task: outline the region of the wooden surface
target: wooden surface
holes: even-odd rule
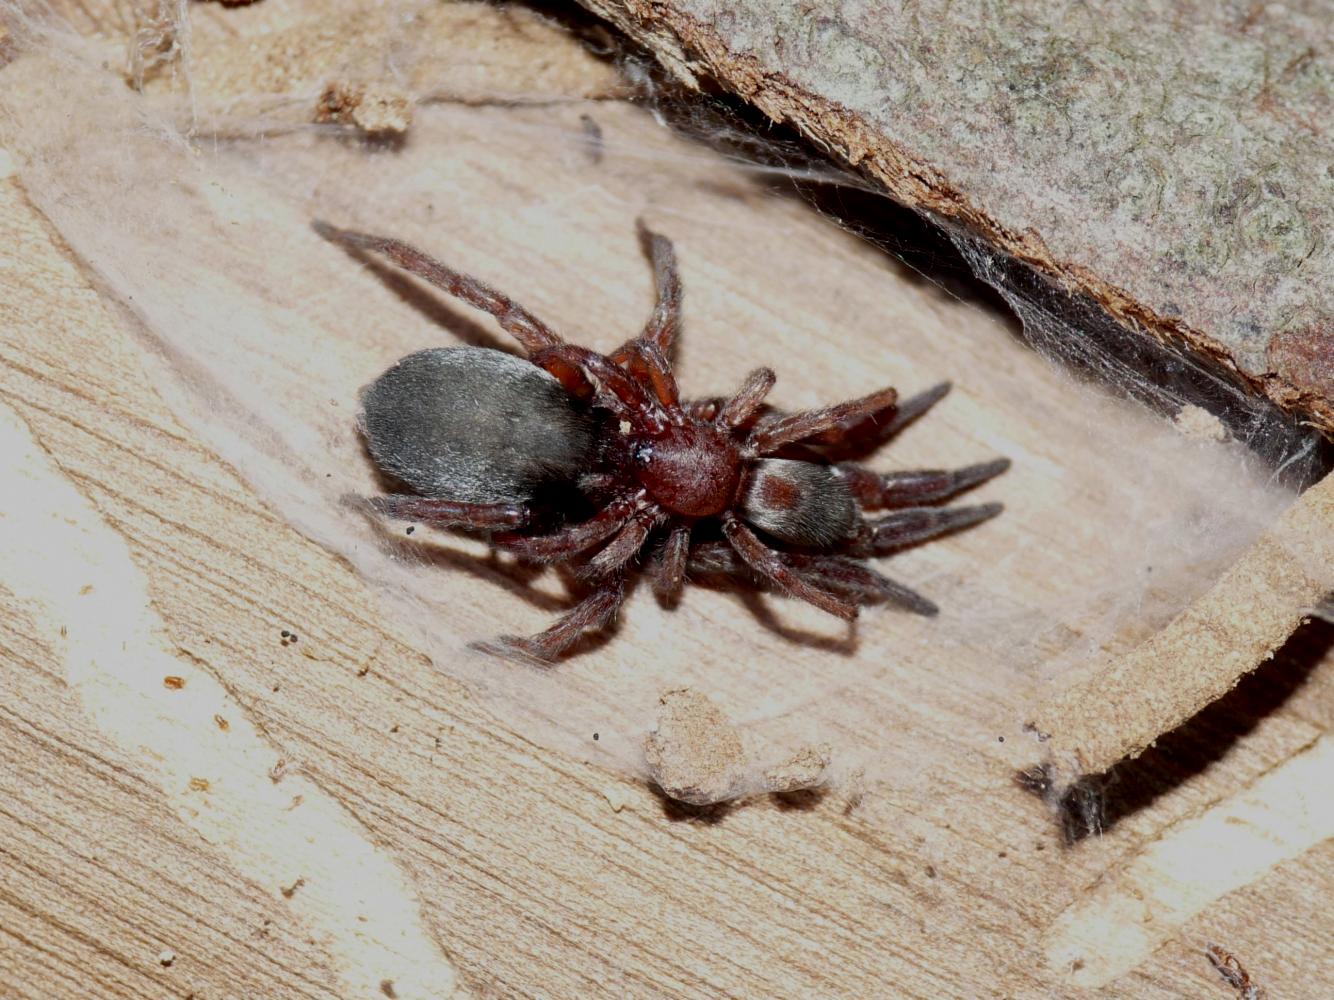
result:
[[[1232,997],[1203,950],[1219,943],[1276,997],[1315,996],[1334,976],[1328,899],[1334,887],[1326,776],[1334,701],[1334,635],[1312,626],[1250,681],[1129,768],[1106,796],[1105,832],[1068,845],[1047,806],[1012,779],[1038,750],[1018,728],[1043,678],[987,663],[1007,657],[987,636],[1014,623],[966,600],[1005,592],[1024,607],[1098,583],[1098,484],[1072,463],[1091,430],[1053,416],[1100,405],[1018,347],[1001,318],[926,285],[793,202],[734,178],[708,152],[655,144],[651,118],[633,106],[572,103],[560,135],[594,114],[607,142],[603,179],[581,186],[588,160],[518,156],[515,135],[554,143],[530,108],[416,108],[413,128],[435,189],[453,194],[433,221],[381,202],[374,215],[418,242],[449,240],[454,255],[595,346],[611,346],[644,317],[649,281],[630,234],[641,211],[678,241],[688,295],[682,377],[700,391],[720,390],[778,347],[781,400],[797,406],[893,380],[921,386],[949,374],[956,395],[894,449],[894,464],[966,462],[992,446],[1024,459],[995,491],[1011,508],[996,524],[892,564],[950,604],[939,627],[884,611],[868,617],[850,650],[782,602],[763,604],[786,632],[766,627],[738,595],[694,590],[675,613],[635,600],[612,640],[563,667],[563,677],[622,685],[633,667],[653,693],[682,677],[745,718],[756,689],[817,679],[835,692],[809,712],[845,712],[844,752],[870,747],[879,769],[824,796],[755,799],[712,814],[687,813],[608,765],[591,737],[571,751],[571,731],[529,726],[520,706],[459,682],[467,642],[504,628],[537,628],[561,602],[559,588],[535,608],[504,574],[441,564],[408,568],[447,598],[426,629],[352,567],[377,565],[308,512],[298,491],[279,504],[262,463],[220,460],[214,443],[240,441],[223,410],[202,421],[179,383],[182,344],[146,303],[132,317],[48,220],[60,217],[93,258],[103,245],[58,201],[33,209],[57,175],[26,165],[0,182],[5,294],[0,305],[1,614],[5,670],[0,718],[0,994],[18,997],[631,996]],[[433,308],[448,330],[314,237],[302,244],[275,204],[271,218],[296,253],[260,253],[325,350],[307,378],[332,379],[343,399],[411,341],[439,342],[470,329],[451,308]],[[365,493],[374,481],[346,431],[307,461]],[[292,370],[291,340],[264,329],[252,334],[278,376]],[[618,142],[654,150],[652,178],[617,159]],[[550,31],[549,60],[581,63],[576,45]],[[643,720],[597,708],[610,731],[643,732]],[[346,166],[367,153],[341,145],[317,152]],[[554,190],[565,199],[558,230],[543,214]],[[691,183],[677,189],[662,165],[682,162]],[[473,30],[515,31],[510,13]],[[209,11],[207,18],[290,15]],[[239,19],[219,36],[246,38]]]
[[[1067,5],[932,0],[829,8],[790,0],[587,0],[587,5],[633,33],[684,81],[710,78],[868,172],[901,201],[962,224],[1066,287],[1089,296],[1138,332],[1189,348],[1282,406],[1334,432],[1334,256],[1326,237],[1334,218],[1327,129],[1334,103],[1329,5],[1318,0],[1269,7],[1249,3],[1107,2]]]
[[[1312,615],[1330,591],[1328,569],[1334,562],[1334,477],[1328,477],[1309,489],[1247,550],[1208,593],[1170,624],[1111,665],[1099,664],[1066,680],[1065,687],[1035,709],[1030,723],[1047,737],[1053,761],[1075,775],[1104,775],[1123,759],[1139,755],[1163,733],[1176,729],[1205,705],[1215,701],[1266,660]]]

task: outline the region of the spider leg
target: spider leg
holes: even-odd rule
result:
[[[669,239],[648,229],[640,218],[636,223],[641,246],[653,265],[657,295],[655,308],[639,338],[653,344],[664,357],[671,356],[680,322],[682,290],[673,245]]]
[[[562,560],[585,550],[617,533],[634,514],[639,497],[627,496],[613,500],[589,519],[544,535],[525,535],[507,532],[494,535],[491,539],[492,545],[531,561],[546,562]]]
[[[846,621],[853,621],[859,612],[856,604],[846,601],[824,589],[807,582],[784,561],[780,553],[767,547],[739,518],[729,512],[723,516],[723,530],[727,541],[749,567],[784,591]]]
[[[593,384],[576,363],[564,355],[554,355],[545,349],[532,355],[529,360],[556,378],[567,392],[579,399],[587,402],[592,400],[596,392]]]
[[[723,399],[710,398],[691,400],[686,405],[687,412],[694,418],[706,422],[713,422],[716,418],[725,402]]]
[[[732,575],[750,572],[749,565],[742,561],[738,553],[726,541],[703,542],[689,549],[686,568],[690,573]]]
[[[650,341],[638,339],[629,342],[612,356],[613,361],[622,365],[645,386],[653,391],[658,403],[671,411],[679,406],[679,390],[669,362],[661,350]]]
[[[841,463],[835,467],[864,509],[900,508],[941,501],[981,484],[1007,470],[1011,464],[1009,459],[1001,458],[955,470],[913,470],[879,473],[853,462]]]
[[[590,579],[601,578],[624,567],[642,548],[652,531],[666,519],[667,515],[653,504],[633,516],[601,551],[592,557],[580,573],[582,577]]]
[[[938,606],[912,589],[887,577],[870,567],[848,557],[830,556],[807,556],[795,554],[788,560],[800,570],[805,578],[832,591],[854,598],[860,604],[882,601],[895,604],[921,615],[931,617],[939,613]]]
[[[603,626],[614,617],[625,598],[625,574],[617,574],[608,578],[596,589],[550,627],[542,632],[528,637],[502,636],[501,642],[518,651],[541,660],[553,660],[585,634]]]
[[[935,604],[906,586],[888,578],[851,557],[782,552],[778,556],[805,580],[840,597],[847,597],[859,605],[882,601],[895,604],[925,616],[935,616],[939,609]],[[723,543],[704,543],[690,552],[689,567],[692,572],[703,574],[740,575],[754,573],[736,552]]]
[[[853,418],[827,430],[805,443],[819,449],[827,458],[856,458],[871,453],[895,436],[905,427],[919,418],[950,391],[951,385],[945,381],[900,403],[896,403],[879,412],[874,412]],[[777,414],[762,418],[756,427],[764,427],[785,415]]]
[[[893,417],[883,426],[878,438],[878,443],[897,433],[925,413],[951,391],[952,386],[951,382],[942,382],[908,399],[897,405]]]
[[[471,305],[493,315],[501,327],[512,335],[530,352],[562,343],[561,338],[545,324],[505,295],[476,279],[452,269],[421,251],[399,240],[340,229],[318,220],[311,224],[321,236],[351,248],[382,254],[398,266]]]
[[[531,512],[524,504],[472,503],[405,495],[389,495],[372,498],[369,503],[377,512],[393,519],[417,521],[436,527],[460,527],[491,531],[500,529],[521,527],[531,519]]]
[[[809,440],[826,431],[853,426],[873,414],[893,407],[897,399],[897,392],[892,388],[885,388],[867,396],[826,407],[785,416],[756,428],[751,434],[749,444],[756,455],[770,454],[786,445]]]
[[[691,528],[686,524],[678,524],[673,527],[664,544],[654,567],[653,588],[659,602],[667,606],[674,605],[678,601],[684,585],[686,569],[690,554]]]
[[[848,554],[861,558],[882,555],[948,533],[958,531],[994,517],[1002,511],[1003,505],[999,503],[988,503],[974,506],[943,508],[907,508],[863,523],[857,534],[847,545]]]
[[[534,353],[529,360],[552,373],[565,384],[571,369],[590,375],[599,382],[604,390],[599,398],[615,411],[618,416],[629,421],[639,429],[651,433],[660,432],[666,425],[667,418],[655,400],[649,397],[644,386],[605,355],[575,345],[558,344]]]
[[[611,356],[613,361],[628,368],[639,380],[653,390],[659,402],[666,408],[673,409],[679,405],[679,393],[669,359],[680,323],[680,310],[682,290],[673,247],[669,239],[649,230],[640,218],[637,222],[637,229],[642,248],[653,264],[657,297],[654,310],[639,337],[624,344]]]
[[[721,426],[733,429],[742,426],[757,413],[775,383],[776,377],[772,369],[766,368],[759,368],[749,374],[739,390],[724,405],[714,421]]]

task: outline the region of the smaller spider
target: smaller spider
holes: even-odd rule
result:
[[[545,660],[555,659],[585,634],[608,624],[622,604],[631,568],[646,550],[655,589],[664,604],[675,604],[688,573],[750,577],[848,621],[856,617],[860,605],[890,600],[923,614],[935,614],[935,605],[869,567],[865,561],[999,514],[1000,503],[954,508],[926,507],[988,480],[1010,466],[1005,458],[960,469],[878,473],[841,457],[867,452],[942,397],[945,385],[899,405],[893,388],[820,409],[786,414],[764,404],[776,377],[770,368],[755,369],[730,399],[681,400],[669,360],[680,319],[681,290],[671,242],[640,225],[640,238],[656,272],[657,304],[643,332],[607,356],[569,343],[508,297],[398,240],[343,230],[316,221],[318,233],[358,252],[371,251],[489,314],[524,347],[528,358],[477,347],[429,349],[403,357],[362,392],[361,429],[377,467],[413,492],[374,498],[373,507],[389,517],[484,533],[493,547],[537,563],[572,562],[591,592],[550,628],[532,637],[503,639],[511,649]],[[863,511],[890,508],[894,512],[869,520]]]

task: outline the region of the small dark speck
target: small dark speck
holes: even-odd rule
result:
[[[601,162],[603,155],[603,132],[599,124],[589,114],[584,114],[579,118],[584,132],[584,137],[592,162],[596,164]]]
[[[284,629],[280,633],[281,638],[287,639],[291,634],[288,630]]]
[[[997,855],[998,858],[1003,859],[1008,856],[1008,851],[1000,850]]]
[[[408,526],[406,529],[406,534],[409,535],[413,534],[415,530],[415,526]]]
[[[594,733],[592,737],[593,741],[598,741],[599,739],[599,733]]]
[[[398,733],[400,728],[399,724],[395,724],[389,729],[390,733]]]
[[[383,995],[393,1000],[397,997],[393,981],[388,979],[380,981],[380,989]]]
[[[1002,734],[1002,736],[998,736],[998,742],[1003,743],[1005,742],[1005,738]]]
[[[275,683],[272,688],[272,692],[277,693],[280,689],[280,685],[277,683]]]
[[[933,865],[928,864],[925,869],[925,871],[928,877],[933,879],[937,877],[937,871]]]

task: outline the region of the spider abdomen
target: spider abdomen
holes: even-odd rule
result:
[[[710,425],[688,420],[681,424],[671,425],[661,435],[636,443],[632,450],[636,460],[639,481],[654,500],[669,512],[689,517],[715,516],[733,506],[741,480],[742,459],[737,446],[727,434]]]
[[[768,458],[755,462],[750,472],[741,502],[741,509],[746,520],[777,538],[799,545],[816,547],[831,545],[848,537],[856,526],[858,515],[852,494],[845,480],[831,467],[811,462]]]
[[[590,465],[596,452],[594,421],[551,375],[522,358],[492,349],[462,347],[419,351],[400,360],[362,391],[361,427],[376,465],[423,496],[475,503],[511,503],[528,501],[547,483],[570,482]]]

